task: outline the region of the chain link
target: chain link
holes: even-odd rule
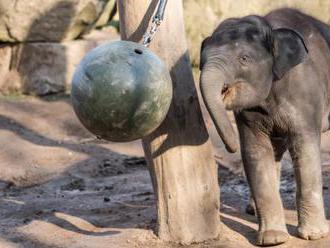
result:
[[[159,27],[163,20],[165,9],[167,2],[167,0],[159,0],[159,2],[156,14],[155,15],[153,18],[152,23],[150,27],[150,30],[143,35],[143,42],[142,44],[147,47],[149,46],[155,35]]]

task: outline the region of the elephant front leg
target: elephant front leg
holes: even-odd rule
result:
[[[298,235],[302,238],[309,240],[314,240],[326,236],[329,231],[329,226],[326,220],[322,192],[322,179],[320,155],[320,138],[317,134],[311,137],[301,135],[297,136],[297,135],[292,138],[292,148],[291,146],[290,151],[294,164],[297,186],[296,198],[298,214]]]
[[[249,127],[245,126],[239,124],[239,128],[241,143],[241,148],[245,172],[250,186],[253,198],[255,202],[259,223],[259,227],[257,241],[257,245],[274,245],[283,243],[288,240],[289,236],[287,232],[283,208],[279,192],[278,171],[275,161],[273,148],[269,138],[255,130],[252,131]]]
[[[248,204],[246,207],[245,212],[250,215],[256,215],[256,206],[252,196],[252,194],[251,193]],[[276,172],[278,185],[278,189],[279,189],[281,180],[281,170],[282,164],[281,166],[281,161],[276,161],[275,165],[276,167]]]
[[[277,177],[278,189],[280,188],[281,180],[281,169],[282,165],[281,162],[283,155],[287,149],[287,140],[286,138],[272,137],[271,140],[274,153],[275,157],[275,164]],[[245,212],[248,214],[252,215],[256,215],[256,206],[251,193],[248,205],[246,207]]]

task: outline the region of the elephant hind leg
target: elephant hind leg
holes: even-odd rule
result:
[[[300,131],[300,136],[296,134],[292,140],[292,145],[290,149],[290,153],[293,160],[297,185],[297,191],[296,196],[298,215],[298,234],[301,238],[315,240],[327,236],[329,231],[329,226],[325,216],[322,187],[322,177],[320,151],[320,136],[316,134],[314,135],[305,135]]]

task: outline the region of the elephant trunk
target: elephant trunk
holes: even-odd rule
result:
[[[237,139],[236,135],[227,114],[222,98],[221,94],[226,78],[224,74],[222,74],[220,69],[214,66],[206,64],[203,68],[201,73],[200,84],[201,93],[205,104],[208,111],[215,125],[217,131],[224,143],[227,150],[232,153],[236,152],[238,148]]]

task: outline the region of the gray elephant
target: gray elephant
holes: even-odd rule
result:
[[[201,52],[201,70],[200,87],[203,99],[219,134],[229,152],[235,152],[238,146],[235,134],[225,110],[233,110],[238,128],[244,167],[256,207],[259,223],[257,245],[275,245],[287,241],[289,237],[286,226],[283,208],[279,192],[279,174],[280,161],[284,152],[288,149],[294,164],[297,187],[298,235],[305,239],[318,239],[327,235],[329,228],[325,215],[322,192],[322,182],[320,152],[320,133],[329,129],[330,95],[330,27],[312,17],[292,9],[279,9],[263,17],[257,16],[249,16],[242,18],[227,19],[218,26],[212,35],[203,41]]]

